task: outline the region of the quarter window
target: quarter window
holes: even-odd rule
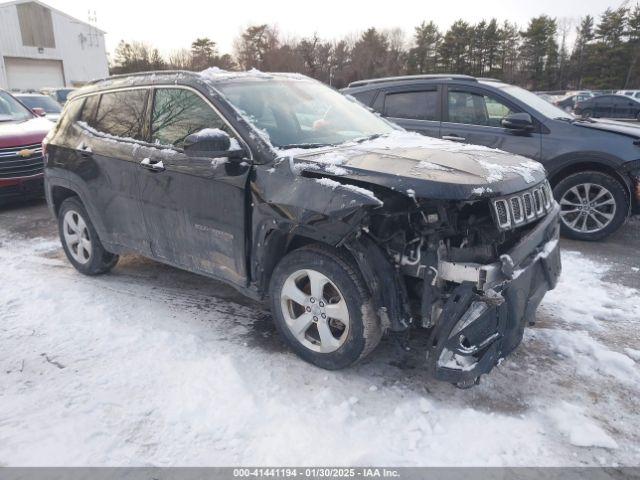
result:
[[[493,97],[473,92],[463,91],[450,91],[448,94],[448,108],[449,122],[465,124],[499,127],[501,126],[501,120],[514,112],[506,105]]]
[[[403,92],[387,94],[385,100],[385,115],[390,117],[397,118],[424,120],[437,120],[437,111],[438,93],[435,89],[431,91]]]
[[[367,91],[351,94],[352,96],[365,105],[370,106],[375,98],[378,91],[376,90],[370,90],[368,91]]]
[[[151,127],[151,138],[154,143],[182,148],[185,138],[189,135],[206,128],[215,128],[223,130],[230,134],[229,128],[219,115],[197,94],[186,89],[168,88],[156,89],[155,94]]]
[[[148,90],[144,89],[136,89],[132,90],[120,91],[106,93],[102,94],[93,126],[96,130],[109,135],[126,139],[145,140],[144,135],[145,113],[147,100]]]
[[[84,122],[90,126],[95,127],[95,121],[94,123],[95,114],[99,101],[100,95],[93,95],[86,98],[79,117],[79,121]]]

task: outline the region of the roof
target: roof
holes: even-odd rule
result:
[[[423,80],[441,80],[445,79],[454,80],[463,80],[476,82],[477,80],[475,77],[467,75],[451,74],[425,74],[423,75],[411,75],[387,77],[372,79],[367,79],[351,82],[348,86],[348,88],[359,87],[372,84],[385,83],[389,83],[401,81],[416,80],[416,81]]]
[[[220,69],[216,67],[212,67],[200,72],[185,70],[158,70],[114,75],[104,78],[91,81],[86,85],[98,85],[115,81],[123,81],[129,79],[142,81],[147,80],[155,80],[161,76],[163,80],[170,76],[181,77],[187,77],[200,80],[207,82],[212,82],[239,79],[265,79],[280,78],[302,80],[312,80],[311,78],[301,74],[284,72],[262,72],[256,69],[245,71],[229,71]]]
[[[177,84],[201,83],[213,88],[215,83],[242,79],[267,80],[275,78],[284,79],[317,81],[304,75],[292,73],[282,73],[262,72],[255,69],[240,72],[227,71],[214,67],[200,72],[181,70],[171,70],[149,71],[127,74],[121,74],[94,80],[90,82],[71,93],[73,97],[110,89],[135,86],[143,86],[164,85],[168,83]]]
[[[105,31],[86,21],[80,20],[72,16],[45,3],[38,0],[15,0],[3,3],[0,3],[0,8],[15,5],[29,3],[34,3],[46,8],[58,14],[68,18],[74,21],[88,26],[93,28],[99,32],[105,35]]]

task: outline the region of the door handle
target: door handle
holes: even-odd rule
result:
[[[152,160],[149,158],[145,158],[140,162],[140,166],[149,170],[153,171],[160,172],[165,170],[165,168],[162,161],[156,161]]]
[[[455,135],[451,134],[453,135],[446,135],[442,137],[442,139],[451,141],[462,142],[466,141],[466,138]]]

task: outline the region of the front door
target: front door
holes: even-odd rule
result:
[[[218,128],[234,136],[235,134],[205,98],[190,88],[155,88],[152,111],[150,140],[158,146],[142,148],[138,152],[139,168],[142,172],[140,194],[145,222],[154,256],[177,266],[211,275],[239,284],[246,283],[246,262],[247,180],[251,167],[250,163],[220,159],[188,157],[182,149],[186,136],[206,128]]]
[[[490,147],[525,156],[535,160],[540,160],[541,154],[541,136],[538,125],[535,131],[528,133],[516,132],[502,127],[501,120],[512,113],[522,112],[507,100],[475,87],[449,85],[445,94],[443,121],[441,128],[442,138],[447,140]]]

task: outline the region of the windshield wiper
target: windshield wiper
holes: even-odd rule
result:
[[[378,133],[368,136],[359,138],[354,140],[354,142],[359,143],[376,139],[381,137],[384,134]]]
[[[333,146],[332,144],[322,143],[302,143],[298,144],[294,144],[280,145],[276,148],[283,149],[298,148],[307,149],[325,147],[329,146]]]

